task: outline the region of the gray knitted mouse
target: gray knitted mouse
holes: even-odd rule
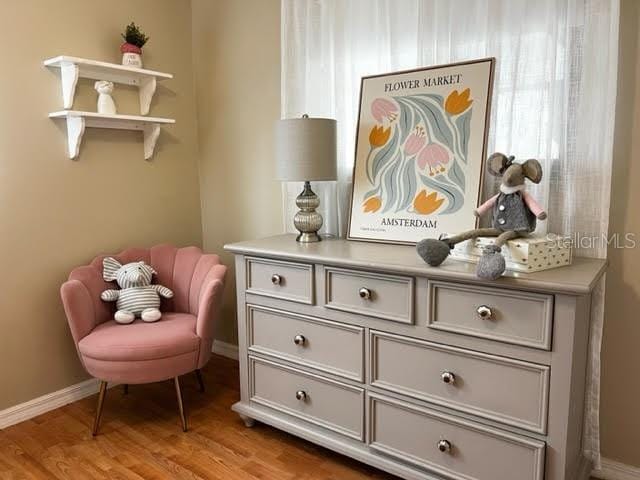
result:
[[[547,214],[531,195],[525,191],[525,178],[536,184],[542,180],[542,167],[536,159],[530,159],[522,163],[515,163],[513,155],[508,157],[500,153],[495,153],[488,158],[488,173],[502,178],[499,192],[476,209],[474,213],[479,217],[491,209],[493,213],[491,228],[480,228],[461,233],[452,237],[422,240],[417,245],[417,251],[426,263],[432,266],[438,266],[446,259],[454,245],[460,242],[482,236],[497,237],[495,243],[485,248],[477,266],[477,274],[480,278],[494,280],[500,277],[504,272],[506,267],[505,260],[501,253],[502,246],[509,240],[527,235],[536,229],[536,219],[543,220],[547,218]]]

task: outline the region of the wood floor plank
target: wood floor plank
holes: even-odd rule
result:
[[[121,387],[110,389],[107,393],[100,434],[92,438],[91,429],[96,402],[95,395],[0,431],[0,480],[106,480],[339,480],[392,479],[396,478],[360,463],[260,423],[249,429],[229,407],[239,399],[238,362],[214,355],[208,366],[202,369],[207,391],[200,393],[195,375],[184,376],[181,381],[190,429],[186,434],[181,431],[173,383],[165,382],[149,385],[133,385],[125,396]]]

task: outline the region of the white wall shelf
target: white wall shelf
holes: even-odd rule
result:
[[[150,104],[156,89],[157,81],[174,78],[172,74],[137,68],[99,61],[69,56],[58,56],[43,61],[44,65],[51,68],[59,68],[61,72],[61,79],[63,108],[68,109],[72,108],[78,78],[86,78],[111,81],[117,83],[137,86],[139,90],[140,108],[141,116],[149,113]]]
[[[133,130],[142,130],[144,138],[144,157],[146,161],[152,157],[159,134],[161,124],[173,124],[176,120],[169,118],[154,117],[131,115],[113,115],[82,111],[65,110],[50,113],[48,117],[56,119],[66,119],[68,142],[68,154],[71,159],[77,158],[85,127]]]

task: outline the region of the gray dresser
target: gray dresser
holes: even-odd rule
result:
[[[590,469],[581,452],[581,444],[591,291],[606,266],[603,260],[576,258],[572,266],[530,274],[510,274],[495,282],[481,282],[475,277],[474,265],[448,260],[436,269],[423,264],[412,247],[332,240],[306,245],[296,243],[291,234],[225,246],[235,257],[237,291],[241,400],[233,406],[249,427],[258,420],[406,479],[507,480],[586,480]]]

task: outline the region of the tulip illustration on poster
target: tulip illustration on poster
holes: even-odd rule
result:
[[[477,220],[473,213],[480,197],[495,59],[489,58],[453,64],[362,78],[348,239],[413,244],[425,238],[437,238],[443,233],[474,229]]]

